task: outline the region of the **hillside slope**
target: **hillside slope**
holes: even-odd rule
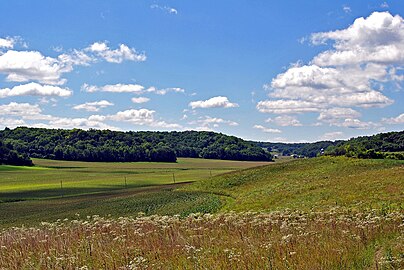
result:
[[[323,157],[319,158],[298,160],[240,171],[197,182],[185,188],[188,190],[203,191],[222,195],[226,203],[221,211],[235,210],[240,211],[258,211],[281,210],[286,208],[299,210],[326,209],[337,206],[353,209],[367,209],[371,208],[382,209],[388,208],[397,209],[404,206],[404,162],[393,160],[366,160],[341,157]]]

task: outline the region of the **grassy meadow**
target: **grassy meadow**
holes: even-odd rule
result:
[[[224,162],[191,160],[182,160],[177,164],[159,164],[159,170],[152,164],[118,164],[108,171],[102,164],[70,163],[55,161],[38,161],[43,163],[32,171],[32,175],[51,175],[50,171],[59,172],[77,182],[81,173],[117,175],[117,181],[130,170],[126,166],[136,166],[140,170],[162,172],[169,174],[195,170],[194,183],[179,182],[175,183],[157,178],[155,183],[148,185],[137,185],[127,188],[110,185],[111,191],[101,190],[108,180],[98,182],[100,190],[77,192],[64,197],[52,196],[40,199],[34,196],[27,196],[24,201],[6,202],[0,203],[0,213],[4,228],[0,235],[0,268],[9,269],[404,269],[404,162],[392,160],[372,160],[323,157],[321,158],[292,160],[251,168],[245,163]],[[13,170],[3,168],[2,175],[10,175]],[[30,226],[9,227],[23,221]],[[30,169],[22,168],[17,171],[20,176]],[[215,172],[213,164],[218,166]],[[45,221],[39,225],[38,220]]]

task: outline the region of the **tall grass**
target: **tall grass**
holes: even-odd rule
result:
[[[38,228],[14,228],[3,231],[0,235],[0,269],[370,269],[398,269],[404,266],[404,256],[403,213],[393,212],[382,216],[375,211],[363,213],[333,209],[326,212],[314,212],[286,211],[267,213],[256,213],[194,214],[182,219],[178,216],[142,216],[135,218],[108,219],[95,216],[70,221],[66,220],[53,223],[44,223]]]

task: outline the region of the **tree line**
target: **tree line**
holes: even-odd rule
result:
[[[381,133],[376,135],[370,136],[363,136],[355,138],[350,139],[346,141],[341,141],[334,145],[326,149],[325,154],[335,156],[343,156],[360,158],[381,159],[386,158],[393,159],[397,159],[404,160],[404,130],[399,132],[395,132]]]
[[[11,165],[32,166],[33,164],[31,159],[25,154],[21,154],[14,150],[9,148],[4,144],[3,140],[0,139],[0,165],[4,164],[9,165]]]
[[[323,141],[311,143],[283,143],[261,142],[253,142],[258,146],[264,148],[268,151],[282,155],[295,155],[307,157],[315,157],[323,154],[333,156],[343,156],[359,158],[366,158],[381,159],[385,158],[392,159],[404,159],[404,131],[394,132],[382,133],[371,136],[363,136],[347,140],[327,141]]]
[[[196,157],[210,159],[242,160],[259,161],[270,161],[273,156],[258,146],[233,136],[229,136],[219,133],[201,131],[167,132],[153,132],[149,131],[135,132],[131,131],[125,132],[92,129],[88,130],[75,129],[69,130],[19,127],[14,129],[5,129],[0,132],[0,136],[3,140],[5,146],[20,154],[34,158],[42,158],[64,160],[91,161],[120,162],[148,161],[159,162],[175,162],[178,157]]]
[[[307,143],[283,143],[261,142],[255,142],[255,144],[261,147],[266,149],[271,152],[278,153],[285,156],[296,155],[306,157],[315,157],[320,155],[321,151],[326,149],[331,146],[332,146],[337,144],[342,141],[334,141],[336,142],[328,141],[319,141],[321,142]]]

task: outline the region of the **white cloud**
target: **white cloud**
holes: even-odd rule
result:
[[[365,122],[361,121],[358,119],[347,118],[342,122],[336,122],[331,124],[335,126],[350,128],[355,129],[368,129],[373,128],[377,126],[378,125],[372,122]]]
[[[361,17],[355,20],[353,24],[346,29],[312,34],[311,39],[314,44],[321,44],[331,40],[335,42],[334,45],[335,50],[329,50],[321,53],[313,59],[313,63],[322,66],[339,65],[354,64],[372,62],[386,64],[391,64],[404,63],[404,19],[398,15],[393,16],[388,12],[375,12],[366,18]]]
[[[154,4],[149,7],[152,9],[159,9],[164,11],[170,14],[178,15],[176,14],[178,14],[178,10],[174,8],[167,6],[162,6],[155,4]]]
[[[113,50],[109,48],[106,42],[96,42],[85,49],[95,54],[104,59],[108,62],[115,63],[122,63],[124,60],[140,62],[146,61],[146,55],[143,53],[138,53],[134,48],[130,48],[124,44],[120,44],[118,49]]]
[[[205,117],[194,122],[190,122],[189,124],[193,124],[197,123],[201,125],[203,127],[208,127],[212,126],[216,128],[219,127],[219,124],[225,124],[231,126],[237,126],[239,125],[237,122],[220,118],[205,116]]]
[[[100,100],[102,101],[89,102],[85,102],[87,103],[77,105],[73,107],[73,109],[78,110],[84,110],[94,112],[98,111],[102,108],[105,108],[109,106],[113,106],[114,104],[106,100]]]
[[[4,123],[0,123],[0,125],[11,127],[24,125],[24,126],[48,128],[78,128],[87,129],[91,128],[104,129],[110,129],[117,130],[119,129],[102,122],[108,118],[104,116],[94,115],[87,118],[70,118],[60,117],[42,114],[42,110],[38,105],[34,105],[27,103],[20,103],[12,102],[5,105],[0,105],[0,115],[5,116],[10,116],[13,118],[4,118]]]
[[[339,119],[356,118],[361,116],[362,115],[358,112],[350,108],[330,108],[332,109],[328,109],[321,112],[318,118],[318,120],[329,122],[332,122]]]
[[[42,110],[41,109],[38,105],[34,105],[27,103],[21,103],[11,102],[8,104],[0,105],[0,115],[5,116],[3,115],[20,116],[24,116],[35,115],[40,114]]]
[[[24,120],[11,118],[6,118],[0,117],[0,128],[6,128],[4,127],[13,128],[20,126],[25,126],[26,124]]]
[[[68,129],[77,128],[84,129],[86,130],[91,128],[96,129],[101,129],[120,130],[119,128],[106,124],[101,121],[90,116],[89,118],[56,118],[51,120],[46,124],[42,123],[34,124],[30,125],[34,127],[51,128],[55,128]]]
[[[99,87],[93,85],[83,84],[81,88],[84,91],[91,93],[99,91],[103,92],[124,93],[132,93],[139,94],[143,93],[144,88],[142,85],[134,84],[123,84],[107,85]]]
[[[390,105],[395,102],[382,92],[386,83],[392,83],[400,89],[400,83],[404,80],[404,76],[400,74],[404,60],[404,21],[399,15],[393,16],[387,12],[374,12],[369,17],[356,19],[353,24],[345,29],[311,34],[311,42],[315,45],[324,44],[328,41],[332,41],[333,49],[322,52],[313,58],[307,65],[295,64],[282,73],[273,78],[270,84],[264,85],[270,99],[258,102],[257,109],[261,112],[268,113],[285,114],[315,112],[319,112],[319,120],[343,127],[364,129],[376,127],[376,123],[368,122],[362,122],[357,118],[361,115],[353,108],[382,108]]]
[[[59,63],[57,59],[43,56],[40,52],[32,51],[18,51],[10,50],[0,56],[0,73],[4,73],[7,74],[6,80],[10,81],[23,82],[31,80],[35,80],[42,83],[53,84],[62,84],[66,81],[60,79],[62,73],[71,70],[66,70],[64,66]]]
[[[67,80],[60,77],[65,73],[72,72],[74,67],[78,65],[87,66],[101,58],[109,62],[120,63],[125,60],[134,61],[145,61],[146,57],[144,53],[137,53],[135,49],[131,48],[124,44],[121,44],[118,49],[112,50],[108,47],[106,43],[95,43],[83,50],[74,49],[66,53],[61,54],[56,58],[45,56],[41,53],[37,51],[17,51],[12,49],[18,39],[14,38],[2,38],[0,41],[0,48],[11,49],[2,54],[0,51],[0,73],[6,74],[6,80],[16,82],[36,81],[47,84],[65,84]]]
[[[342,133],[344,132],[340,132],[338,131],[336,132],[329,132],[324,134],[319,138],[320,140],[331,141],[343,139],[344,134]]]
[[[150,98],[144,97],[138,97],[136,98],[132,98],[131,101],[136,104],[146,103],[146,102],[150,101]]]
[[[286,115],[280,115],[282,116],[278,116],[272,119],[270,118],[265,121],[265,122],[270,123],[274,123],[279,126],[302,126],[302,125],[298,119],[294,116]]]
[[[141,109],[138,110],[134,109],[128,109],[130,110],[120,111],[115,114],[107,116],[107,119],[120,122],[120,121],[125,122],[129,122],[136,125],[144,125],[152,127],[171,129],[179,129],[183,127],[179,124],[171,123],[167,123],[163,121],[155,119],[155,110]]]
[[[88,55],[84,52],[79,50],[74,49],[69,53],[65,53],[58,56],[58,58],[59,62],[64,64],[67,67],[66,70],[68,72],[73,70],[73,65],[77,65],[88,66],[92,61],[93,63],[96,59],[93,57]]]
[[[154,87],[150,87],[148,90],[148,92],[154,92],[159,95],[164,95],[168,93],[169,92],[180,93],[184,93],[185,91],[185,89],[176,87],[172,88],[157,89]]]
[[[387,71],[378,65],[370,64],[363,68],[353,67],[346,67],[339,69],[334,68],[320,67],[315,65],[292,67],[272,80],[271,86],[273,90],[269,93],[270,97],[305,101],[317,104],[315,107],[319,108],[330,105],[341,106],[374,107],[383,107],[391,104],[394,102],[378,91],[372,88],[375,81],[384,81],[387,75]]]
[[[315,112],[319,111],[318,104],[313,102],[294,100],[267,100],[258,102],[257,107],[258,111],[264,113],[287,114],[298,113]]]
[[[227,97],[219,96],[215,97],[202,101],[194,101],[189,103],[189,106],[193,108],[191,109],[200,108],[229,108],[238,107],[240,106],[236,103],[231,103],[228,99]]]
[[[253,128],[258,129],[266,133],[281,133],[282,131],[278,129],[267,128],[261,125],[254,125]]]
[[[383,123],[392,124],[404,124],[404,113],[396,117],[388,118],[383,118],[382,121]]]
[[[131,110],[120,111],[116,113],[116,114],[109,117],[111,119],[115,121],[124,121],[129,122],[140,125],[146,125],[150,124],[154,122],[154,115],[155,111],[154,110],[142,109],[137,110],[135,109],[129,109]]]
[[[7,38],[0,38],[0,48],[12,49],[13,48],[15,43],[15,39],[10,37],[5,37]]]
[[[352,8],[346,5],[343,6],[343,11],[346,13],[351,13],[352,10],[350,9]]]
[[[10,97],[15,96],[29,96],[27,95],[36,96],[52,96],[67,97],[72,95],[72,91],[67,88],[61,88],[57,86],[47,85],[42,85],[35,83],[29,83],[24,85],[14,86],[12,89],[8,88],[0,89],[0,98]]]

